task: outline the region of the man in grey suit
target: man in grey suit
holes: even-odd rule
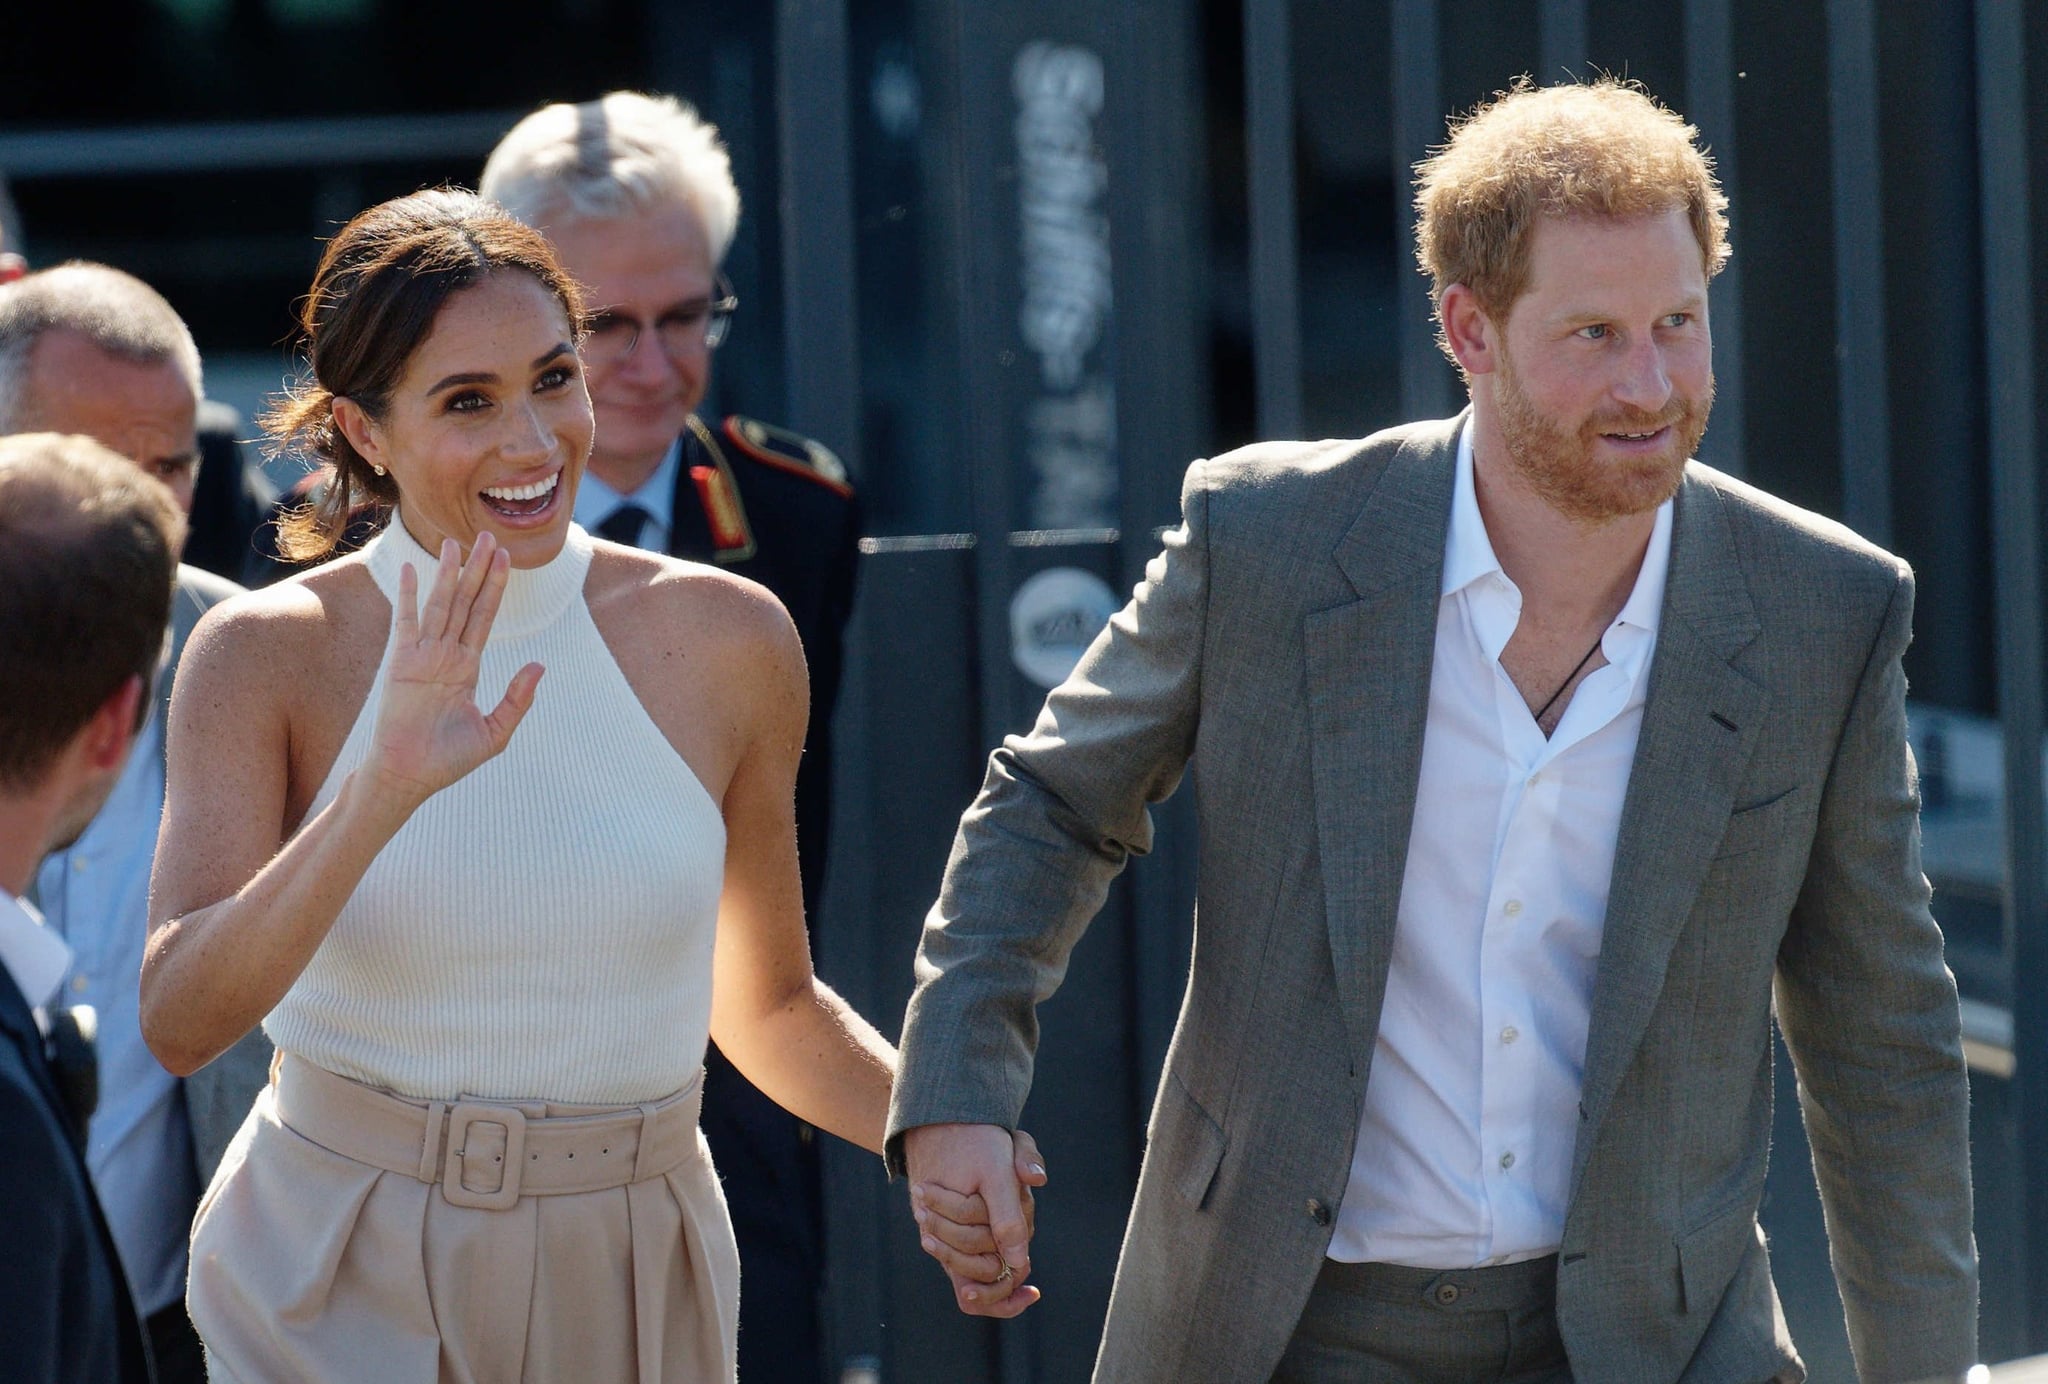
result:
[[[199,1195],[264,1078],[269,1052],[259,1032],[183,1083],[162,1068],[141,1040],[138,1016],[140,964],[147,931],[147,892],[164,792],[164,732],[173,675],[186,638],[204,610],[242,588],[182,563],[177,572],[157,706],[103,809],[77,841],[44,859],[33,881],[40,908],[76,955],[62,986],[66,1003],[92,1005],[98,1013],[99,1102],[88,1129],[87,1160],[153,1349],[160,1380],[204,1380],[200,1346],[183,1309],[187,1239]],[[142,281],[104,265],[75,262],[0,285],[0,434],[34,431],[88,435],[167,486],[182,513],[191,510],[198,462],[196,415],[201,393],[201,364],[191,333],[169,304]]]
[[[1506,94],[1477,113],[1419,171],[1417,256],[1430,276],[1443,343],[1469,382],[1469,410],[1350,443],[1264,444],[1190,468],[1179,529],[1028,736],[1006,740],[965,818],[924,936],[903,1045],[889,1149],[923,1215],[974,1220],[983,1195],[1013,1292],[961,1300],[971,1310],[1013,1316],[1035,1297],[1009,1181],[1009,1137],[1029,1089],[1036,1016],[1118,868],[1151,840],[1147,811],[1192,767],[1200,784],[1200,912],[1191,978],[1159,1093],[1097,1367],[1099,1380],[1558,1380],[1729,1384],[1801,1378],[1756,1220],[1769,1149],[1773,1006],[1793,1054],[1852,1342],[1866,1381],[1955,1376],[1975,1358],[1976,1281],[1959,1011],[1919,862],[1916,780],[1905,736],[1903,669],[1914,592],[1909,568],[1843,529],[1691,461],[1713,396],[1706,284],[1726,258],[1725,201],[1689,127],[1635,89],[1606,82]]]

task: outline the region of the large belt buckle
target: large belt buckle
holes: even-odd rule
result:
[[[442,1182],[443,1197],[452,1205],[489,1210],[505,1210],[520,1198],[527,1128],[525,1113],[515,1107],[458,1103],[450,1110]],[[490,1190],[476,1190],[465,1183],[465,1169],[473,1167],[485,1172],[492,1161],[498,1165],[497,1186]],[[503,1131],[503,1149],[493,1150],[492,1130]]]

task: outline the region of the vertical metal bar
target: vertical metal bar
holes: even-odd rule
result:
[[[774,18],[786,415],[790,427],[823,440],[859,475],[861,442],[847,30],[845,0],[777,0]],[[840,1357],[829,1364],[835,1378],[848,1358],[878,1351],[886,1297],[886,1272],[873,1268],[893,1208],[886,1190],[876,1186],[871,1170],[848,1162],[841,1149],[831,1148],[823,1161],[829,1299],[824,1312],[825,1342]],[[843,794],[872,788],[864,734],[851,749]],[[864,732],[869,685],[856,666],[844,714]],[[872,990],[872,965],[838,977],[838,984]],[[842,849],[859,847],[865,833],[843,813]],[[834,960],[871,961],[859,948],[848,947]],[[830,894],[836,904],[846,897],[843,889]],[[865,921],[856,914],[846,920],[858,927]]]
[[[1542,86],[1578,79],[1581,68],[1588,58],[1587,0],[1538,0],[1540,66],[1537,79]]]
[[[775,35],[786,375],[789,425],[828,443],[857,474],[860,462],[860,398],[855,297],[854,227],[849,126],[847,18],[844,0],[777,0]]]
[[[1252,319],[1259,437],[1295,438],[1304,432],[1295,173],[1294,108],[1290,37],[1290,0],[1243,0]]]
[[[1874,0],[1827,0],[1830,142],[1836,271],[1836,338],[1844,521],[1872,541],[1888,548],[1892,541],[1889,405],[1887,370]]]
[[[1731,200],[1731,221],[1739,233],[1738,196],[1731,0],[1685,0],[1685,28],[1687,113],[1714,156],[1721,185]],[[1743,475],[1746,431],[1743,380],[1743,333],[1741,291],[1741,259],[1739,249],[1710,289],[1710,315],[1717,362],[1715,421],[1700,450],[1701,458],[1734,475]]]
[[[2015,1100],[2021,1168],[2048,1168],[2048,1007],[2040,992],[2048,973],[2048,833],[2043,792],[2043,667],[2040,505],[2036,451],[2024,0],[1978,0],[1975,10],[1979,179],[1992,481],[1999,701],[2005,778],[2005,905],[2014,1008]],[[2048,1351],[2048,1189],[2021,1179],[2029,1348]]]
[[[1412,166],[1446,135],[1440,72],[1438,7],[1435,0],[1391,0],[1394,182],[1397,190],[1396,205],[1399,359],[1402,414],[1404,421],[1439,417],[1452,411],[1451,375],[1436,342],[1430,303],[1425,289],[1415,281],[1413,205],[1409,195]]]

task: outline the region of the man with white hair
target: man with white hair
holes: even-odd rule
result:
[[[856,501],[836,456],[815,442],[747,418],[702,419],[711,361],[738,301],[719,270],[739,223],[739,196],[716,128],[675,99],[616,91],[596,101],[548,106],[523,119],[502,140],[486,164],[479,191],[547,234],[594,307],[583,355],[597,422],[596,442],[576,502],[577,522],[602,537],[724,567],[766,585],[789,610],[804,645],[812,686],[810,723],[797,788],[796,814],[806,916],[813,920],[823,876],[830,797],[829,729],[853,592],[859,525]],[[816,1380],[820,1375],[820,1340],[815,1305],[822,1269],[818,1166],[810,1131],[750,1087],[713,1048],[709,1057],[702,1118],[731,1210],[742,1261],[740,1375],[752,1384]]]
[[[139,974],[147,927],[147,893],[165,790],[163,729],[173,670],[186,637],[204,610],[242,588],[182,563],[178,569],[168,634],[169,664],[159,681],[157,703],[98,818],[69,848],[48,855],[34,877],[33,889],[50,926],[75,953],[60,993],[67,1004],[93,1006],[98,1016],[99,1101],[88,1130],[87,1160],[164,1381],[203,1381],[203,1360],[183,1305],[188,1231],[201,1191],[233,1124],[261,1084],[265,1056],[253,1046],[235,1050],[186,1086],[159,1065],[141,1040],[138,1013]],[[104,265],[71,262],[0,286],[0,435],[37,432],[89,435],[168,487],[181,512],[190,512],[198,463],[196,416],[201,394],[201,359],[187,326],[161,296],[140,280]],[[226,1112],[209,1124],[202,1111]]]

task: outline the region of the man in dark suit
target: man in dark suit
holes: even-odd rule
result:
[[[137,747],[90,831],[46,858],[33,879],[38,906],[75,955],[64,981],[67,999],[97,1010],[100,1098],[89,1130],[88,1159],[165,1380],[203,1381],[202,1351],[184,1310],[186,1242],[199,1195],[231,1133],[263,1082],[268,1054],[258,1034],[185,1083],[165,1071],[141,1040],[138,1017],[141,953],[147,930],[147,892],[164,792],[164,732],[171,681],[186,636],[205,609],[241,588],[208,572],[180,564],[170,616],[158,634],[170,651],[155,710],[138,732]],[[90,436],[166,486],[182,514],[190,512],[200,463],[195,422],[201,394],[201,363],[189,330],[163,297],[134,277],[104,265],[74,262],[0,286],[0,433],[44,431]]]
[[[148,717],[168,623],[182,520],[169,495],[123,459],[89,439],[44,433],[0,438],[0,586],[11,598],[0,604],[0,1224],[7,1227],[7,1249],[0,1262],[0,1356],[9,1378],[42,1381],[144,1381],[154,1378],[140,1322],[84,1157],[91,1082],[55,1069],[48,1045],[64,1019],[52,1009],[71,951],[20,899],[45,852],[77,839],[117,782],[139,728]]]
[[[583,352],[597,423],[596,442],[576,500],[576,520],[601,537],[723,567],[766,585],[789,610],[805,649],[812,689],[810,720],[797,786],[796,818],[806,917],[814,922],[824,871],[830,800],[830,727],[853,588],[860,520],[854,494],[836,457],[822,445],[748,418],[700,418],[712,357],[737,302],[718,269],[736,230],[740,201],[716,129],[673,100],[622,92],[578,105],[551,105],[522,120],[501,142],[484,169],[480,192],[547,233],[571,272],[587,289],[594,316]],[[742,1260],[740,1374],[754,1384],[813,1384],[823,1369],[816,1305],[823,1260],[818,1164],[811,1131],[749,1086],[713,1048],[708,1058],[702,1122],[723,1180]]]

